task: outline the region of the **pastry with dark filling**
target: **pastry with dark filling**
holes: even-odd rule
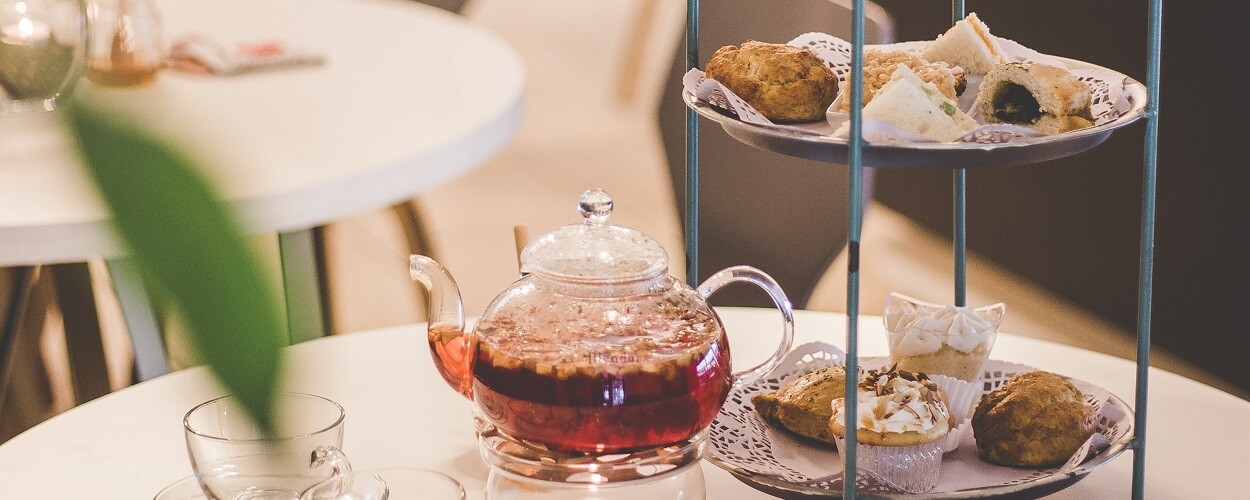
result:
[[[1049,135],[1085,128],[1094,125],[1090,108],[1091,93],[1087,85],[1066,70],[1058,67],[1034,63],[1006,63],[998,66],[986,74],[979,88],[978,99],[983,117],[987,123],[1007,123],[1027,126]]]

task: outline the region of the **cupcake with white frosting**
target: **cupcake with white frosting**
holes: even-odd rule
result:
[[[922,373],[912,373],[892,367],[887,370],[870,370],[861,380],[858,387],[856,416],[857,458],[858,467],[868,470],[897,488],[912,493],[919,493],[931,490],[937,483],[945,439],[951,429],[951,416],[938,385]],[[845,398],[836,398],[831,402],[833,413],[829,425],[840,450],[845,450],[845,437],[848,429],[844,426],[846,411]]]
[[[897,364],[899,368],[907,371],[946,375],[973,382],[980,380],[982,368],[993,346],[997,331],[1006,310],[1003,303],[978,308],[933,304],[892,292],[887,300],[884,317],[889,340],[891,362]]]

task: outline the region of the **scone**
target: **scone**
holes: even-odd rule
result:
[[[765,420],[801,436],[834,445],[834,440],[828,425],[832,412],[831,401],[844,393],[845,371],[840,367],[827,367],[802,375],[787,383],[776,391],[753,395],[751,400],[756,409]]]
[[[1094,125],[1090,107],[1091,93],[1087,85],[1064,69],[1053,66],[1033,63],[1009,63],[1000,65],[985,75],[978,93],[980,111],[987,123],[1010,123],[1028,126],[1048,135],[1084,128]]]
[[[739,46],[723,46],[715,52],[705,68],[705,75],[719,82],[744,100],[767,118],[777,122],[808,122],[824,119],[825,112],[837,95],[837,78],[831,69],[814,53],[804,48],[748,40]]]
[[[1084,394],[1067,379],[1048,372],[1035,371],[1019,374],[999,388],[985,395],[974,412],[972,426],[979,456],[984,460],[994,464],[1017,467],[1046,467],[1064,463],[1095,431],[1096,415],[1093,407],[1085,403]]]
[[[864,53],[864,70],[862,100],[864,104],[869,103],[879,89],[888,83],[899,64],[905,65],[924,81],[933,84],[941,94],[951,100],[956,100],[967,85],[963,69],[953,68],[945,62],[929,62],[915,55],[900,50],[889,50],[867,49]],[[850,104],[850,71],[839,84],[839,91],[842,98],[838,102],[837,111],[849,112]]]

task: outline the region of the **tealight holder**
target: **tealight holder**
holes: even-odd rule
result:
[[[84,0],[0,0],[0,116],[27,111],[49,111],[55,109],[59,101],[70,94],[84,69],[89,47],[89,18]]]

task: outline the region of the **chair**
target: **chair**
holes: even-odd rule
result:
[[[709,121],[702,121],[698,138],[700,153],[700,233],[699,276],[703,278],[727,266],[749,263],[769,273],[783,286],[796,306],[804,307],[820,278],[847,242],[848,192],[848,168],[789,157],[741,144]],[[699,68],[717,48],[751,39],[781,44],[804,32],[821,31],[849,39],[851,13],[850,0],[800,0],[781,2],[761,2],[750,0],[726,0],[701,4]],[[680,80],[685,71],[684,49],[677,54],[670,68],[659,116],[674,192],[685,193],[685,130],[686,108],[682,102]],[[887,43],[894,40],[892,17],[877,5],[868,2],[865,15],[866,43]],[[746,287],[731,287],[716,295],[717,304],[766,306],[770,303],[766,296]],[[865,205],[871,197],[872,169],[864,171]],[[677,197],[684,214],[685,196]]]

